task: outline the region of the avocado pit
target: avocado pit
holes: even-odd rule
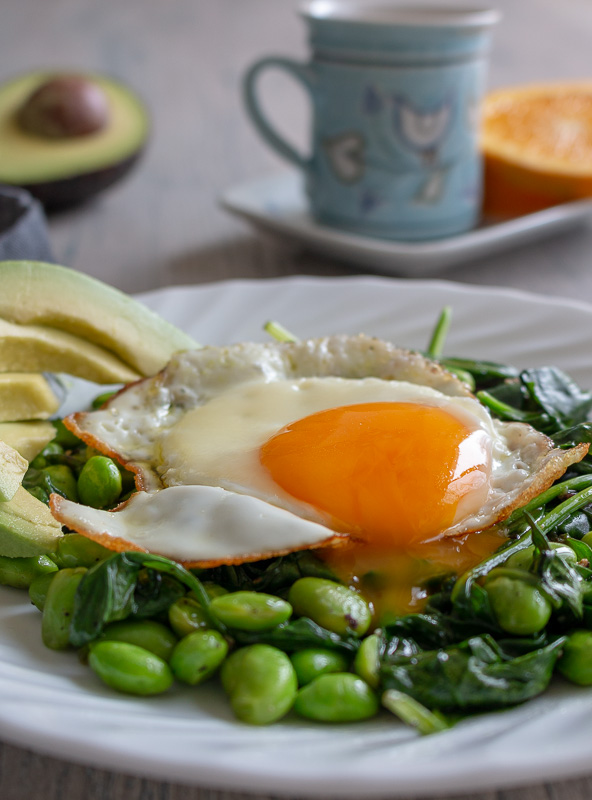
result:
[[[105,127],[109,118],[109,107],[106,95],[99,85],[83,76],[77,75],[64,75],[50,79],[32,92],[18,112],[18,120],[23,130],[34,135],[51,138],[61,138],[83,136],[95,133]]]

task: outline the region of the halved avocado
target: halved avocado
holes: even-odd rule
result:
[[[5,155],[0,161],[0,183],[19,186],[28,190],[48,208],[65,207],[85,200],[105,189],[126,174],[138,159],[147,141],[149,126],[147,111],[138,97],[128,88],[109,78],[96,74],[69,76],[87,82],[105,97],[106,107],[104,124],[96,130],[75,135],[46,135],[43,131],[31,132],[22,111],[39,88],[64,76],[42,72],[37,72],[18,77],[0,87],[0,151]]]

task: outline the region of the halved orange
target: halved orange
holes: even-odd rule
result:
[[[484,100],[481,141],[485,169],[484,192],[484,213],[493,216],[514,216],[528,213],[561,203],[592,196],[592,86],[592,82],[528,85],[499,90],[488,95]]]

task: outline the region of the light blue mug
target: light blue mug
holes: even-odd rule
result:
[[[313,0],[300,10],[308,26],[313,59],[307,64],[280,57],[263,58],[252,66],[244,78],[244,95],[249,116],[267,143],[304,173],[311,212],[316,221],[356,233],[401,240],[425,240],[453,235],[475,227],[480,214],[482,173],[478,141],[478,121],[492,27],[500,18],[494,9],[388,5],[372,6],[344,0]],[[277,133],[262,111],[257,92],[258,77],[269,68],[284,69],[310,92],[313,109],[312,154],[305,157]]]

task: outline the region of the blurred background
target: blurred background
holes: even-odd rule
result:
[[[306,58],[306,33],[293,0],[151,0],[3,0],[0,34],[0,82],[37,68],[99,71],[121,80],[137,92],[147,104],[152,120],[151,138],[141,162],[126,179],[86,205],[51,217],[50,234],[56,261],[99,277],[127,291],[139,291],[173,283],[194,283],[230,277],[292,273],[349,274],[353,269],[338,261],[302,252],[287,243],[262,237],[218,206],[218,199],[229,187],[287,167],[262,141],[244,114],[240,93],[241,74],[255,60],[268,52]],[[496,0],[504,18],[495,32],[489,77],[489,87],[534,81],[584,78],[591,75],[592,5],[588,0]],[[556,291],[555,270],[559,264],[565,273],[565,294],[592,299],[592,280],[582,268],[592,242],[585,229],[527,247],[529,261],[538,265],[531,284],[537,291]],[[304,150],[307,140],[308,104],[296,84],[278,73],[263,78],[263,95],[274,121]],[[523,249],[449,270],[442,277],[480,283],[520,285]]]

